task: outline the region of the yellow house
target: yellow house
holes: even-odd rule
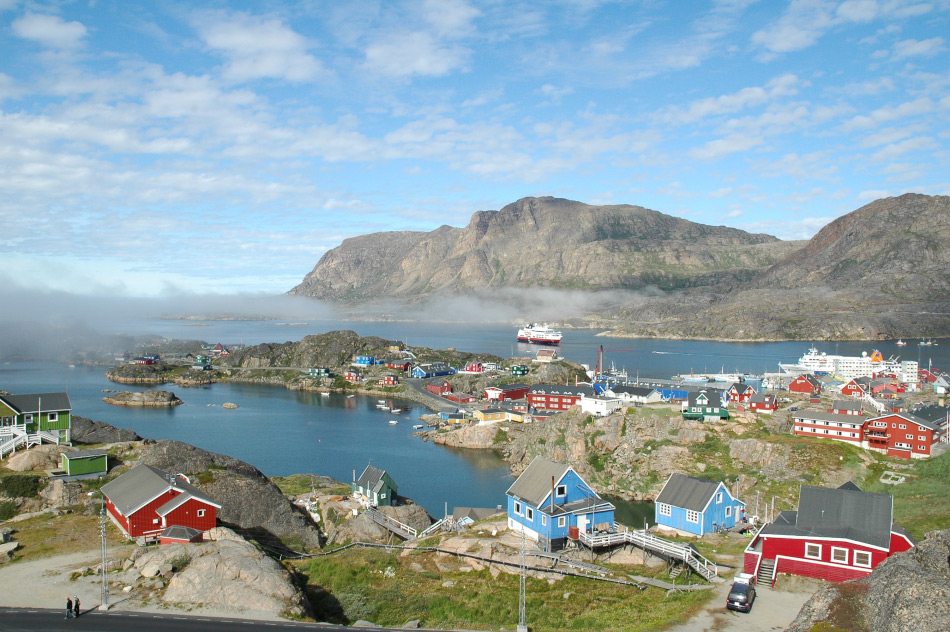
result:
[[[476,420],[480,423],[489,423],[501,421],[506,421],[508,418],[508,412],[497,408],[487,408],[483,410],[476,410],[473,414]]]

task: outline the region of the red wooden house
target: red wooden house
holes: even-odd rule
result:
[[[412,361],[407,358],[403,359],[395,359],[387,360],[385,367],[392,369],[397,369],[401,370],[406,371],[410,370],[412,366]]]
[[[486,399],[497,401],[516,400],[524,399],[527,395],[532,386],[522,383],[488,387],[484,391]]]
[[[851,482],[836,489],[802,486],[797,511],[783,511],[773,522],[766,524],[753,538],[744,553],[744,571],[756,576],[758,582],[772,584],[778,573],[804,576],[833,581],[845,581],[867,577],[880,562],[894,554],[911,549],[916,543],[906,530],[893,524],[893,498],[890,494],[866,493]]]
[[[946,429],[939,424],[908,413],[891,413],[868,420],[865,429],[865,442],[867,448],[893,456],[907,459],[918,458],[929,458],[932,454],[932,449],[941,439]]]
[[[528,404],[530,409],[555,411],[566,410],[577,404],[584,397],[593,397],[595,393],[594,388],[587,386],[575,386],[540,384],[535,384],[527,393]]]
[[[447,381],[443,381],[438,384],[427,384],[425,388],[428,391],[436,395],[445,397],[444,396],[453,391],[452,385]]]
[[[148,465],[140,465],[103,486],[101,491],[106,500],[106,507],[112,519],[129,538],[147,541],[158,540],[165,529],[172,526],[188,527],[203,532],[216,527],[217,511],[221,507],[192,485],[183,474],[172,474]]]
[[[756,392],[754,388],[750,385],[739,382],[741,383],[733,383],[727,392],[729,397],[729,401],[735,403],[748,403]]]
[[[344,373],[344,380],[351,383],[358,383],[362,381],[362,375],[359,371],[349,370]]]
[[[815,376],[807,374],[802,374],[796,378],[789,384],[788,389],[791,392],[812,395],[820,395],[822,387],[820,382]]]
[[[867,377],[857,377],[859,378],[854,378],[841,387],[841,391],[842,395],[854,397],[863,397],[870,392],[870,384],[871,378]]]
[[[863,414],[863,402],[856,400],[834,400],[831,408],[827,412],[835,414],[859,416]]]
[[[750,398],[748,406],[750,410],[761,412],[771,412],[777,410],[777,399],[776,395],[769,393],[757,393]]]
[[[394,375],[383,375],[379,381],[379,386],[395,386],[399,384],[399,378]]]

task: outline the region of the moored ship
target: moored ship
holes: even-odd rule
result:
[[[522,328],[518,330],[517,338],[519,342],[525,342],[534,344],[551,345],[559,345],[563,336],[560,331],[552,329],[546,324],[529,323]]]

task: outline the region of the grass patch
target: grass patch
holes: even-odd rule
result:
[[[8,497],[15,498],[35,498],[38,494],[41,485],[40,480],[37,476],[20,474],[10,474],[0,477],[0,493]]]
[[[16,559],[28,561],[63,554],[85,551],[91,551],[98,555],[100,543],[100,530],[99,517],[74,514],[60,516],[39,516],[13,524],[15,531],[14,537],[21,545],[15,552]],[[125,543],[125,539],[114,525],[107,523],[107,542],[110,549]]]
[[[508,439],[508,433],[504,429],[499,427],[496,431],[495,435],[493,439],[493,445],[498,445],[507,443]]]
[[[950,528],[950,496],[947,492],[947,480],[950,480],[950,453],[946,453],[938,457],[925,461],[911,462],[912,468],[900,472],[911,474],[901,485],[888,485],[881,483],[879,479],[884,470],[893,469],[887,465],[889,461],[883,461],[869,468],[867,479],[862,487],[865,491],[892,494],[894,498],[894,519],[897,524],[908,529],[916,539],[922,539],[925,533],[932,530]],[[900,465],[906,465],[905,461],[900,461]]]
[[[449,629],[477,628],[482,629],[513,628],[518,621],[518,576],[505,574],[493,579],[487,570],[475,572],[438,572],[432,555],[424,554],[402,557],[375,550],[348,550],[337,555],[301,563],[300,568],[308,578],[308,592],[313,599],[318,619],[339,623],[351,623],[359,617],[384,626],[400,626],[410,619],[420,619],[423,627]],[[612,631],[627,630],[634,632],[659,629],[686,619],[713,596],[711,590],[669,595],[654,589],[642,591],[629,587],[569,577],[550,584],[546,581],[529,578],[527,584],[527,623],[533,632],[572,630]],[[454,583],[450,586],[441,585],[448,580]]]

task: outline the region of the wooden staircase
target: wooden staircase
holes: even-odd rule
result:
[[[759,586],[763,586],[771,588],[774,582],[776,562],[776,559],[763,559],[760,565],[757,577],[756,578],[756,584]]]

